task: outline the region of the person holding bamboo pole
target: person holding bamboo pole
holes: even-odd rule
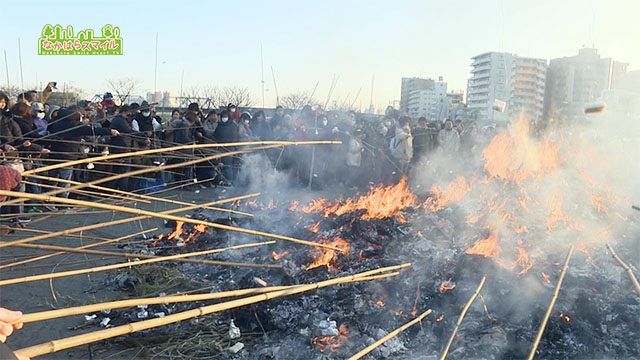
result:
[[[59,110],[58,115],[50,125],[49,129],[51,136],[50,147],[51,151],[50,158],[55,159],[68,161],[77,160],[82,153],[81,146],[81,141],[84,136],[107,136],[118,137],[120,134],[117,130],[113,129],[104,128],[83,124],[81,113],[74,107]],[[48,176],[65,180],[70,180],[73,176],[73,166],[53,170]],[[58,187],[68,188],[70,183],[60,183],[51,184]],[[59,195],[64,198],[68,198],[69,194],[67,191]],[[55,141],[56,139],[63,141]]]

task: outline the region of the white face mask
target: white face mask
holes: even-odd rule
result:
[[[236,108],[232,108],[231,107],[230,112],[232,112],[232,113],[236,111]]]
[[[327,120],[323,120],[322,122],[323,126],[327,126],[328,125],[328,121]]]
[[[146,117],[148,117],[150,114],[150,112],[146,111],[148,112],[142,112],[142,115]]]
[[[245,120],[245,122],[244,120],[245,124],[249,125],[247,124],[249,124],[249,120]]]
[[[36,116],[37,116],[38,119],[43,119],[45,117],[45,113],[41,112],[38,112]]]
[[[228,119],[227,117],[223,117],[222,119],[221,117],[221,121],[224,123],[225,123],[229,120]]]

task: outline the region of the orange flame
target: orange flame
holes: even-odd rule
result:
[[[322,266],[326,266],[328,270],[333,270],[335,262],[338,257],[338,252],[332,249],[322,248],[314,248],[314,261],[307,266],[304,270],[310,270]],[[349,243],[339,237],[335,237],[332,241],[328,241],[324,240],[320,242],[338,248],[343,255],[348,256],[350,247]]]
[[[385,305],[385,302],[383,300],[379,299],[377,300],[375,301],[377,302],[375,302],[377,306],[382,307],[386,306]]]
[[[571,317],[567,315],[562,312],[560,312],[559,317],[565,320],[566,322],[570,322],[571,321]]]
[[[459,176],[452,182],[448,184],[445,190],[441,190],[437,185],[433,185],[431,191],[434,195],[427,199],[423,205],[426,208],[433,212],[435,212],[444,209],[448,204],[460,201],[471,189],[471,184],[467,183],[463,176]]]
[[[293,200],[288,210],[294,212],[292,211],[296,211],[299,205],[299,202],[295,200]]]
[[[529,137],[529,125],[526,120],[522,119],[515,122],[510,132],[503,131],[494,137],[487,147],[482,151],[485,162],[484,168],[491,177],[519,184],[530,178],[538,177],[556,168],[559,163],[559,146],[549,139],[544,141],[536,142]]]
[[[179,238],[182,235],[183,231],[184,222],[179,220],[177,221],[176,222],[176,227],[174,231],[168,235],[167,239],[171,240]]]
[[[381,219],[396,216],[401,223],[404,219],[399,212],[407,207],[415,205],[417,200],[414,194],[408,189],[406,177],[403,177],[397,184],[389,186],[378,185],[371,188],[368,193],[355,199],[351,198],[331,204],[327,199],[319,199],[315,200],[303,207],[302,211],[306,213],[322,212],[323,216],[327,217],[331,215],[339,216],[348,213],[360,210],[365,210],[362,219]]]
[[[439,322],[443,320],[444,320],[445,317],[444,314],[442,314],[440,315],[436,318],[437,323],[438,322]]]
[[[349,337],[348,329],[346,324],[342,324],[338,327],[339,335],[335,336],[314,337],[312,340],[312,344],[316,345],[318,347],[319,351],[323,353],[328,350],[334,352],[338,350],[346,341]]]
[[[498,244],[498,237],[496,231],[490,228],[490,234],[487,238],[478,240],[474,243],[472,247],[466,250],[465,253],[471,255],[480,255],[480,256],[496,258],[500,255],[501,250]]]
[[[530,258],[525,249],[524,242],[520,240],[518,248],[518,257],[516,262],[520,266],[522,270],[519,273],[519,275],[523,275],[527,273],[533,266],[533,264]]]

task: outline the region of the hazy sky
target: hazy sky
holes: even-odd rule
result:
[[[57,0],[24,2],[3,1],[1,48],[7,51],[10,82],[20,84],[17,38],[21,38],[25,87],[49,80],[65,81],[93,93],[104,93],[107,78],[133,77],[142,81],[137,93],[144,94],[154,88],[154,52],[156,31],[159,35],[158,90],[179,91],[181,74],[184,69],[184,90],[197,86],[247,86],[253,93],[256,104],[261,104],[260,40],[263,46],[267,107],[276,103],[271,71],[273,67],[280,96],[299,91],[310,92],[319,81],[315,99],[325,103],[333,75],[340,76],[333,95],[336,100],[353,102],[358,89],[363,88],[355,104],[366,108],[369,103],[372,74],[375,74],[373,103],[378,107],[386,106],[390,100],[399,99],[401,76],[445,77],[450,90],[465,90],[470,68],[470,56],[489,51],[507,51],[523,56],[550,58],[573,55],[580,48],[590,43],[595,44],[601,54],[630,63],[630,69],[640,68],[639,27],[640,2],[636,0],[507,0],[339,1],[335,0],[311,1],[103,1],[96,2]],[[42,26],[47,23],[71,24],[76,31],[90,27],[98,31],[106,22],[119,26],[124,40],[125,56],[37,56],[37,42]],[[5,66],[0,66],[0,83],[6,84]]]

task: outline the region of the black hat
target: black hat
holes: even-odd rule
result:
[[[188,106],[188,110],[196,112],[200,112],[199,104],[197,103],[190,103]]]
[[[130,104],[130,110],[133,111],[137,111],[140,107],[141,106],[137,103],[135,102]]]
[[[230,102],[227,106],[227,109],[229,109],[233,107],[234,107],[238,108],[237,107],[235,104],[231,103]]]
[[[113,96],[110,92],[106,92],[103,97],[105,99],[109,98],[113,98]]]

